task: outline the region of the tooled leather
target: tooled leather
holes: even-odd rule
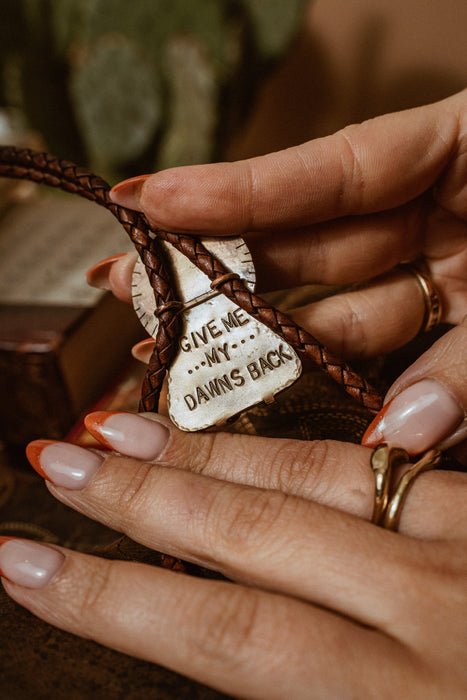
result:
[[[58,159],[49,154],[8,146],[0,146],[0,176],[30,180],[82,196],[107,208],[120,222],[130,237],[146,269],[158,307],[175,300],[170,277],[165,266],[158,239],[166,240],[181,252],[213,281],[230,272],[205,247],[199,239],[187,235],[152,228],[143,214],[113,203],[109,197],[110,187],[106,181],[87,170],[68,161]],[[369,383],[342,360],[334,355],[309,333],[262,299],[248,290],[240,278],[226,280],[219,285],[219,290],[249,314],[263,323],[286,340],[302,356],[310,359],[323,370],[362,406],[372,412],[378,411],[382,405],[382,397]],[[177,350],[180,325],[180,320],[175,308],[169,307],[160,314],[155,347],[142,388],[140,411],[156,411],[161,387],[166,372]]]

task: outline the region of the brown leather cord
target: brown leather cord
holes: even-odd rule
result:
[[[165,267],[158,239],[167,241],[180,251],[209,278],[221,292],[249,314],[263,323],[286,340],[302,356],[310,359],[340,385],[360,404],[373,413],[382,407],[382,399],[378,392],[344,362],[329,351],[310,334],[265,301],[248,290],[241,279],[232,277],[229,270],[206,249],[199,239],[184,234],[152,229],[142,213],[127,209],[112,202],[109,197],[110,185],[86,169],[64,160],[60,160],[48,154],[7,146],[0,146],[0,176],[29,180],[80,195],[105,207],[117,218],[129,235],[145,267],[154,293],[157,306],[163,307],[159,314],[159,325],[155,346],[143,385],[140,407],[140,411],[157,411],[158,401],[163,380],[178,347],[180,324],[170,278]]]

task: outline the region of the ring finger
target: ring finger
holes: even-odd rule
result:
[[[256,272],[258,292],[263,292],[306,284],[342,285],[365,281],[391,269],[403,260],[411,259],[420,253],[421,246],[420,223],[420,203],[418,200],[397,209],[364,216],[357,216],[318,224],[305,228],[271,232],[255,232],[245,236],[253,258]],[[134,253],[97,262],[87,273],[88,284],[112,290],[117,297],[131,299],[131,270],[135,260]]]
[[[420,287],[411,273],[402,269],[397,269],[378,277],[363,287],[326,298],[318,302],[292,310],[289,314],[294,321],[311,332],[328,348],[339,355],[346,358],[371,357],[379,354],[391,352],[413,339],[420,331],[425,312],[425,300]]]
[[[36,470],[56,485],[55,495],[90,516],[102,520],[112,528],[129,527],[129,519],[120,521],[121,501],[137,490],[139,500],[150,513],[156,501],[152,489],[159,468],[188,471],[215,479],[277,492],[338,509],[365,519],[371,519],[374,499],[374,478],[369,462],[370,450],[361,446],[331,441],[305,441],[286,439],[274,439],[225,433],[184,433],[173,426],[169,420],[150,414],[145,417],[132,414],[99,412],[88,416],[86,423],[91,432],[108,447],[135,459],[121,457],[108,460],[77,446],[45,441],[32,442],[28,449],[28,457]],[[400,532],[428,539],[452,530],[455,513],[456,525],[466,519],[465,502],[466,474],[441,471],[426,473],[419,477],[409,495],[401,517]],[[132,537],[146,543],[151,543],[155,525],[151,518],[139,519],[132,510]],[[93,478],[99,470],[99,479]],[[430,518],[425,517],[429,508]]]

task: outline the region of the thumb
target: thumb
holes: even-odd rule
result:
[[[404,448],[413,456],[433,447],[449,448],[467,439],[467,316],[461,325],[457,326],[448,332],[440,339],[398,378],[387,394],[384,407],[376,416],[363,437],[362,444],[372,448],[384,441]]]

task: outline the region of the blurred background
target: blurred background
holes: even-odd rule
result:
[[[255,113],[237,141],[234,155],[260,153],[328,134],[348,124],[388,112],[418,106],[447,97],[467,86],[467,43],[464,38],[467,27],[467,3],[462,0],[313,0],[304,4],[300,33],[276,69],[260,90]]]
[[[31,131],[52,153],[87,165],[111,180],[170,166],[261,153],[332,132],[349,122],[439,99],[465,87],[467,74],[467,3],[463,0],[208,0],[195,3],[190,0],[59,0],[0,0],[0,101],[3,127],[2,142],[12,132]]]
[[[196,3],[184,0],[1,0],[0,44],[2,68],[0,94],[7,116],[17,118],[43,138],[47,148],[57,154],[89,165],[111,179],[158,168],[220,158],[225,146],[250,112],[258,86],[273,63],[284,53],[303,21],[304,0],[205,0]]]

